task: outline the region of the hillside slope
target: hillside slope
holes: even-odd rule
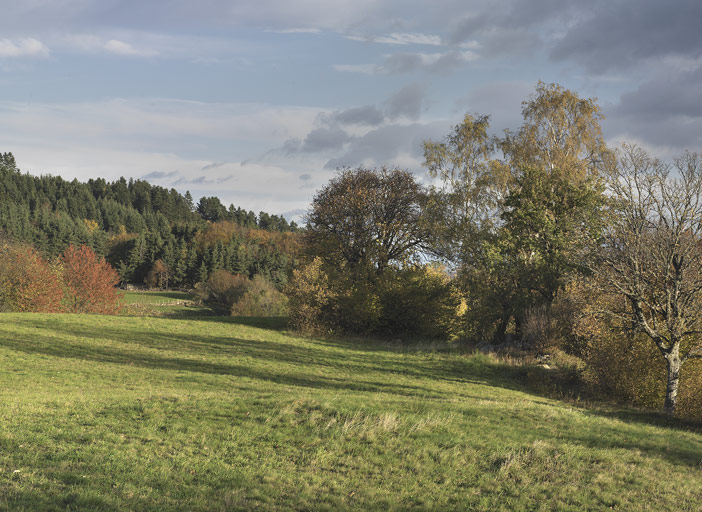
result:
[[[0,510],[321,510],[368,509],[583,510],[699,510],[702,505],[702,434],[673,426],[657,426],[623,413],[581,409],[525,392],[511,370],[481,356],[389,350],[340,342],[309,340],[216,317],[190,320],[62,315],[1,314],[0,323]]]

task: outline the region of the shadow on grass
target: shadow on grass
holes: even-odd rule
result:
[[[97,328],[87,328],[75,325],[68,326],[51,324],[46,326],[56,333],[91,339],[97,343],[87,343],[62,337],[59,344],[56,337],[37,333],[19,335],[14,331],[0,328],[0,345],[18,352],[64,358],[141,367],[149,369],[191,372],[215,375],[226,375],[272,382],[278,384],[323,389],[392,393],[398,395],[440,399],[442,395],[432,388],[409,384],[392,383],[339,376],[313,374],[309,370],[312,366],[329,367],[328,373],[342,375],[341,370],[370,373],[376,369],[371,365],[363,366],[353,363],[348,364],[341,358],[318,353],[312,348],[306,349],[279,342],[229,337],[224,339],[205,336],[168,334],[149,332],[140,336],[132,330],[109,327]],[[217,356],[245,356],[256,360],[256,364],[239,364],[202,359],[203,355],[215,360]],[[122,347],[97,344],[101,340],[122,343]],[[190,357],[173,357],[166,354],[176,351]],[[161,350],[145,352],[135,347]],[[270,363],[281,363],[274,367]]]
[[[21,333],[0,324],[0,345],[18,352],[152,369],[229,376],[265,381],[287,386],[299,386],[323,390],[386,393],[419,399],[443,400],[456,398],[481,400],[485,397],[467,395],[459,390],[445,391],[431,383],[441,381],[463,384],[475,384],[514,390],[536,396],[549,396],[541,390],[535,390],[528,382],[526,368],[507,365],[481,355],[461,357],[417,357],[397,349],[354,344],[350,341],[306,340],[290,343],[283,334],[279,340],[254,338],[266,334],[253,332],[250,338],[235,336],[206,334],[208,320],[202,322],[202,334],[176,332],[150,331],[139,332],[113,323],[103,325],[57,322],[50,317],[28,317],[13,318],[13,323],[26,327]],[[689,439],[686,446],[679,440],[669,444],[670,436],[663,432],[636,430],[633,426],[655,426],[690,431],[690,424],[659,415],[626,410],[585,409],[578,407],[584,415],[619,420],[624,425],[596,422],[587,431],[572,429],[562,433],[561,438],[587,447],[636,450],[669,460],[673,463],[699,467],[702,460],[702,443]],[[241,324],[242,318],[220,317],[217,322]],[[258,327],[267,322],[248,318],[245,323]],[[253,361],[239,361],[248,357]]]

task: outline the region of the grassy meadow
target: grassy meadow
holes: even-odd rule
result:
[[[180,298],[128,294],[126,302],[148,304],[155,316],[121,316],[1,314],[0,322],[0,510],[27,511],[119,510],[188,511],[262,510],[631,510],[700,510],[702,506],[702,431],[658,416],[601,406],[586,408],[542,396],[524,383],[524,370],[486,356],[450,351],[411,349],[359,342],[309,339],[286,333],[280,320],[243,319],[208,316],[194,306],[170,303]]]

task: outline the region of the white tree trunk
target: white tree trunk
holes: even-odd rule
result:
[[[674,415],[677,403],[677,398],[680,374],[681,366],[681,360],[679,354],[679,350],[677,347],[665,356],[667,364],[667,382],[664,409],[665,413],[669,415]]]

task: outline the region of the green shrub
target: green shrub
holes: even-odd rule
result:
[[[335,298],[335,293],[331,290],[328,275],[323,271],[321,258],[316,257],[309,263],[294,271],[291,279],[284,291],[288,299],[289,325],[296,330],[310,334],[323,332],[329,329],[328,317],[330,313],[332,302]]]
[[[219,312],[228,313],[234,303],[241,299],[246,291],[249,280],[245,276],[239,275],[233,275],[225,270],[220,269],[212,273],[206,283],[196,286],[195,291],[196,297],[201,301]]]
[[[459,338],[462,334],[460,318],[460,310],[464,303],[454,284],[443,268],[435,266],[418,266],[394,271],[383,283],[379,299],[380,307],[380,316],[378,320],[377,331],[391,337],[406,337],[451,340]]]
[[[272,283],[262,276],[256,275],[254,278],[246,283],[243,295],[231,305],[230,312],[232,316],[256,316],[261,317],[284,316],[287,314],[287,299]]]

